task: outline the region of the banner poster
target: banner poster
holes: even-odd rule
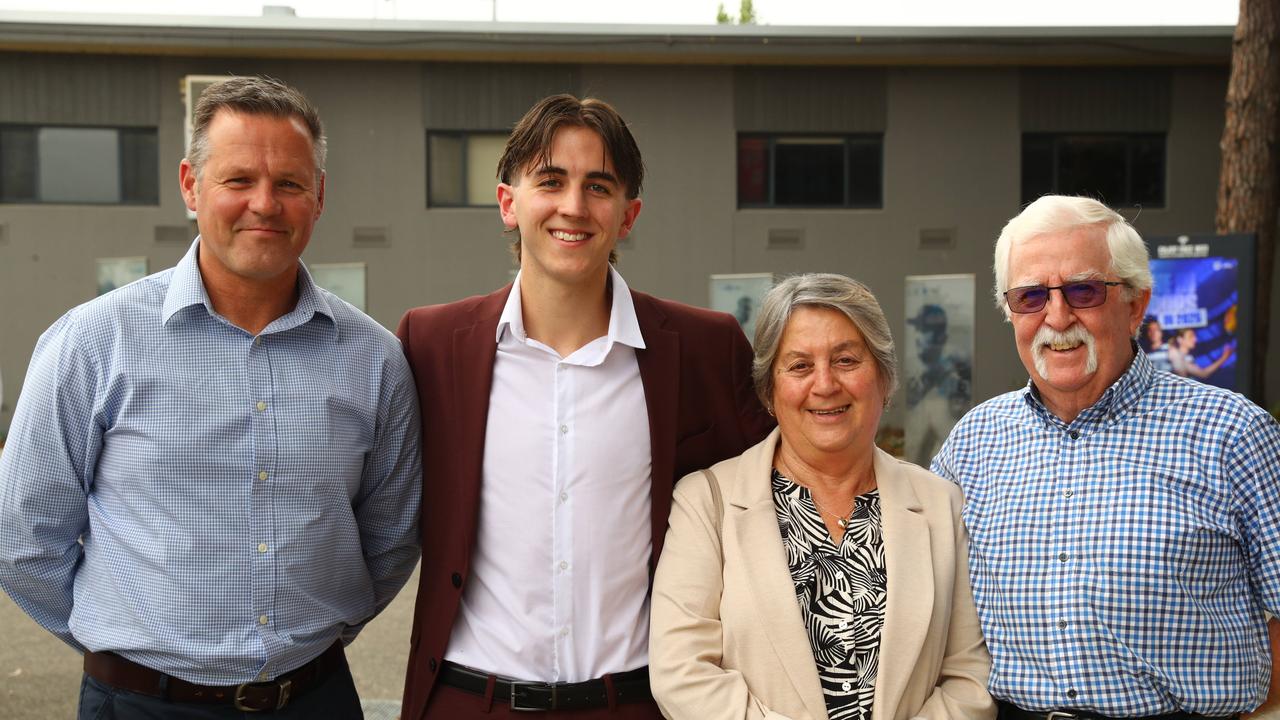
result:
[[[1139,336],[1139,344],[1157,368],[1232,390],[1243,390],[1238,381],[1239,355],[1237,344],[1239,297],[1239,259],[1232,257],[1210,256],[1150,260],[1155,288]]]
[[[764,297],[774,284],[774,276],[770,273],[754,273],[752,274],[714,274],[710,276],[710,308],[733,315],[741,327],[749,342],[754,343],[756,322]]]
[[[906,325],[899,351],[906,407],[904,429],[904,458],[926,468],[954,425],[972,406],[971,376],[974,341],[975,278],[973,274],[952,275],[910,276],[905,277],[905,303]]]
[[[96,266],[96,273],[97,295],[101,295],[128,284],[147,275],[148,257],[116,257],[114,258],[97,258],[95,262]]]

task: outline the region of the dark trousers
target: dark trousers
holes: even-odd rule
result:
[[[612,710],[606,707],[596,709],[531,712],[511,710],[508,703],[495,701],[491,703],[479,696],[440,683],[434,688],[424,715],[424,720],[487,720],[509,717],[525,720],[532,718],[539,720],[662,720],[663,716],[654,702],[619,704]],[[402,720],[418,720],[415,718],[402,718]]]
[[[235,710],[230,704],[209,704],[179,703],[114,688],[86,675],[82,679],[78,720],[307,720],[319,718],[338,720],[363,720],[363,711],[349,670],[345,666],[330,675],[307,692],[291,700],[285,708],[272,712],[243,712]]]

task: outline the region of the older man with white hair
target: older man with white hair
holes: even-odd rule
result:
[[[975,600],[993,662],[989,688],[1000,703],[1001,720],[1054,720],[1159,717],[1163,720],[1236,716],[1264,702],[1272,669],[1265,613],[1280,610],[1280,427],[1269,414],[1237,394],[1155,370],[1133,341],[1150,299],[1152,282],[1146,247],[1134,227],[1105,205],[1087,198],[1049,196],[1038,199],[1005,226],[995,248],[996,301],[1013,326],[1017,351],[1031,378],[1026,387],[980,404],[957,425],[933,462],[932,470],[962,485],[967,500],[963,515],[971,535],[970,564]]]

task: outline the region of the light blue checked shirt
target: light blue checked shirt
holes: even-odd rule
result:
[[[417,515],[420,495],[419,417],[413,381],[396,337],[354,308],[316,285],[301,268],[297,307],[253,337],[213,312],[196,263],[197,240],[179,264],[70,310],[42,336],[33,355],[0,465],[0,585],[37,622],[77,649],[109,650],[147,666],[196,683],[223,685],[272,678],[310,661],[340,637],[347,641],[401,589],[418,557]]]
[[[1265,700],[1270,668],[1265,612],[1280,610],[1280,427],[1267,413],[1236,394],[1156,370],[1140,351],[1127,372],[1073,422],[1065,425],[1044,407],[1030,387],[997,397],[978,406],[960,421],[934,460],[932,470],[961,484],[966,497],[963,516],[970,533],[971,577],[979,616],[993,660],[991,694],[1030,710],[1079,708],[1119,718],[1183,711],[1218,717],[1250,710]]]

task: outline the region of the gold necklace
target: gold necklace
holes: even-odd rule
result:
[[[780,468],[791,480],[802,487],[809,490],[810,494],[810,498],[820,515],[825,514],[830,516],[836,520],[837,524],[842,530],[847,528],[851,522],[856,509],[857,499],[856,494],[852,501],[849,511],[843,515],[833,513],[825,508],[817,499],[811,487],[800,482],[793,472],[789,470],[789,465],[784,462],[779,462]]]

